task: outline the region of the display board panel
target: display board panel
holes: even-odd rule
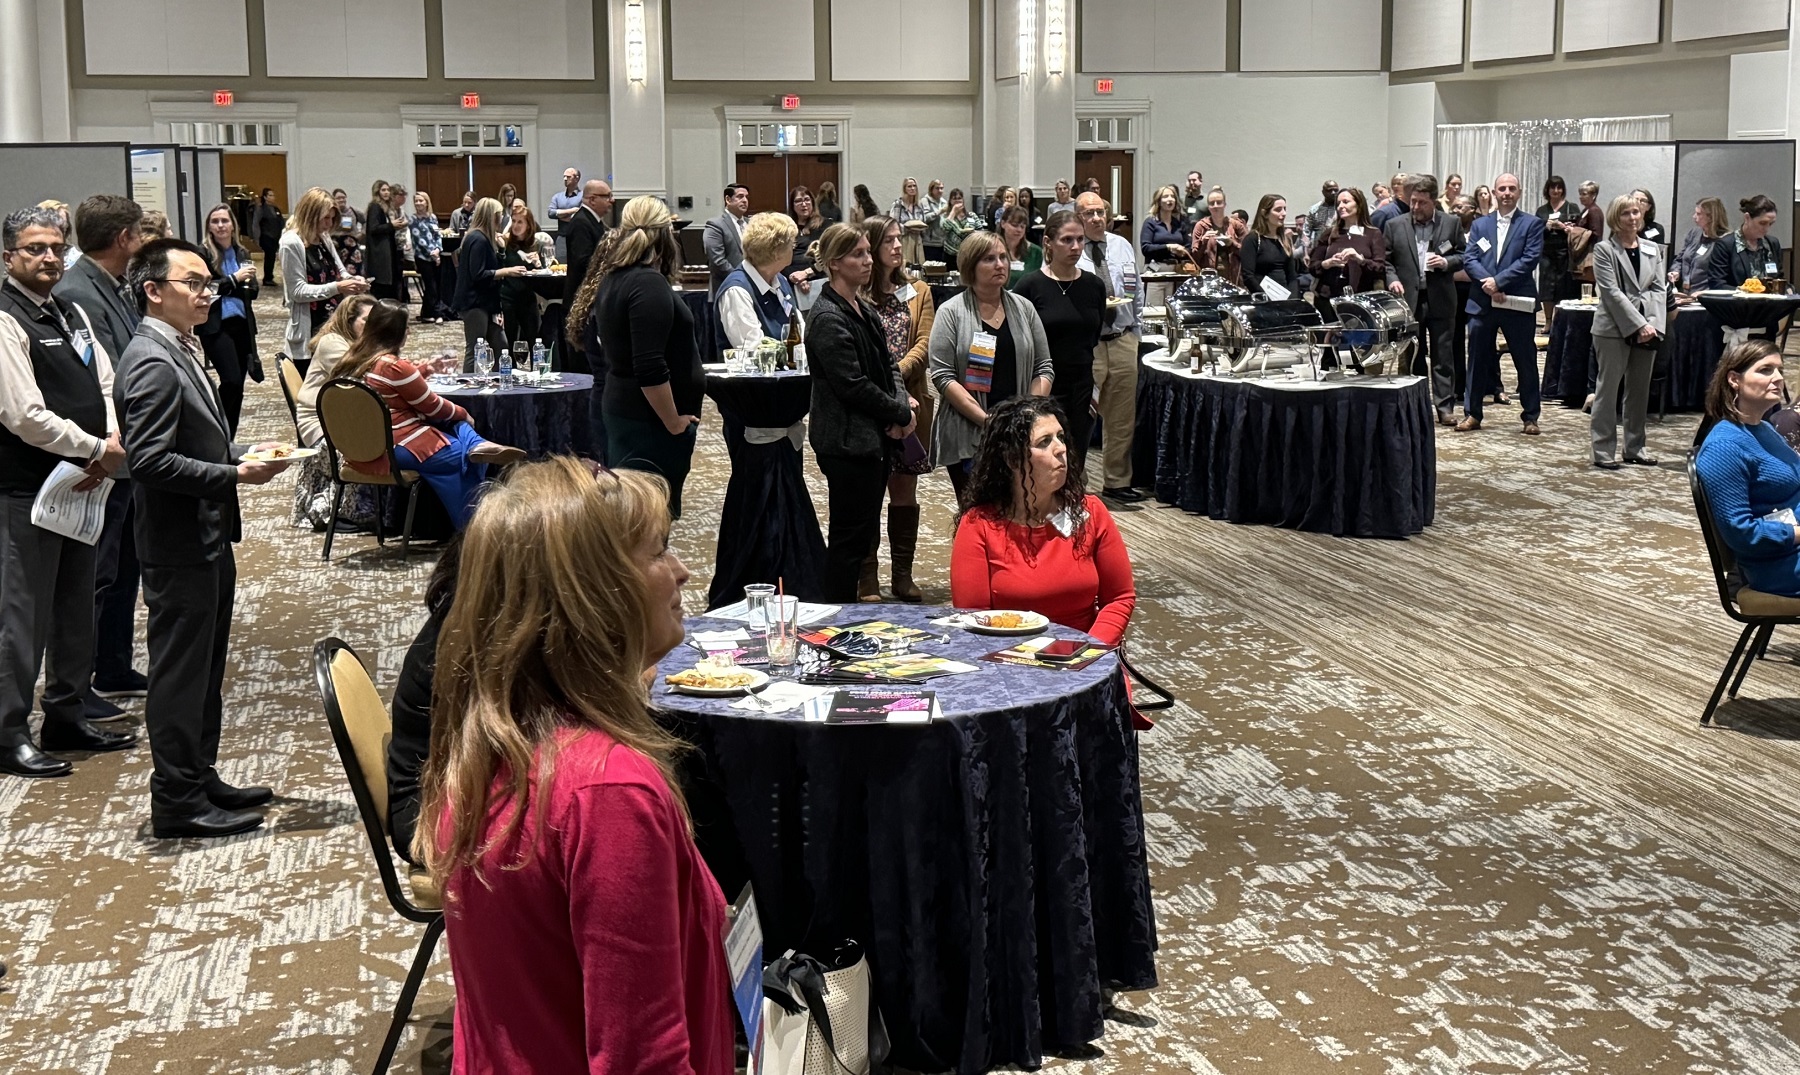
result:
[[[1724,201],[1733,228],[1742,221],[1737,202],[1753,194],[1764,194],[1774,201],[1780,213],[1775,233],[1787,249],[1794,226],[1791,209],[1794,202],[1795,176],[1795,142],[1791,140],[1680,141],[1675,142],[1678,178],[1672,211],[1659,214],[1677,237],[1683,236],[1691,226],[1691,207],[1702,197],[1714,196]]]
[[[129,144],[121,143],[76,143],[10,144],[0,148],[0,204],[7,211],[51,199],[65,202],[72,208],[93,194],[132,195]]]
[[[1667,227],[1671,221],[1670,210],[1676,191],[1676,156],[1674,143],[1622,142],[1618,143],[1554,143],[1549,146],[1550,173],[1565,178],[1569,200],[1576,201],[1579,183],[1592,179],[1599,187],[1598,203],[1603,211],[1617,195],[1639,187],[1648,190],[1658,208],[1657,219]],[[1542,202],[1541,191],[1527,191],[1521,200],[1534,210]]]

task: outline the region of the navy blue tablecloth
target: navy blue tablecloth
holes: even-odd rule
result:
[[[753,445],[745,437],[745,427],[782,428],[800,422],[810,410],[811,380],[808,374],[783,372],[762,377],[708,373],[706,390],[720,411],[732,467],[720,520],[714,574],[709,589],[709,607],[716,608],[741,600],[746,583],[783,581],[787,592],[807,601],[821,600],[820,578],[826,547],[803,470],[801,450],[788,440]]]
[[[1552,324],[1545,356],[1541,393],[1543,399],[1560,399],[1565,406],[1581,407],[1589,390],[1589,370],[1593,363],[1592,336],[1594,308],[1590,306],[1582,309],[1558,309]]]
[[[1671,327],[1666,392],[1666,409],[1678,411],[1703,411],[1706,390],[1723,350],[1722,327],[1714,316],[1701,306],[1684,306],[1674,313]]]
[[[563,386],[552,389],[514,386],[487,393],[476,387],[431,386],[440,395],[466,408],[476,431],[492,442],[519,447],[536,459],[563,454],[593,456],[595,450],[587,409],[594,379],[586,374],[562,373]]]
[[[980,665],[980,672],[932,681],[946,718],[926,725],[835,726],[729,708],[729,700],[686,697],[655,688],[652,700],[662,718],[695,747],[680,771],[702,852],[728,894],[753,882],[769,958],[791,947],[815,953],[848,936],[863,944],[897,1065],[921,1071],[983,1072],[1009,1063],[1036,1069],[1050,1047],[1090,1042],[1102,1036],[1101,988],[1144,989],[1155,985],[1156,936],[1148,877],[1137,748],[1121,671],[1111,655],[1080,671],[1005,666],[979,660],[1008,642],[951,629],[949,642],[918,648]],[[864,604],[841,612],[838,623],[874,619],[919,626],[948,609]],[[694,665],[699,653],[683,645],[661,662],[664,675]],[[689,629],[714,630],[742,625],[696,618]],[[1080,633],[1052,627],[1060,638]]]
[[[703,363],[715,363],[721,360],[724,336],[710,293],[704,289],[696,290],[683,290],[679,292],[693,317],[696,349]]]
[[[1153,488],[1157,499],[1215,519],[1286,527],[1341,536],[1402,538],[1423,531],[1435,512],[1435,417],[1428,383],[1419,378],[1399,387],[1374,387],[1348,382],[1307,390],[1284,389],[1252,379],[1190,378],[1141,359],[1134,461],[1134,485]]]

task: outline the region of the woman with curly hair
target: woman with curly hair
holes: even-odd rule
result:
[[[1033,610],[1064,626],[1086,632],[1106,645],[1118,645],[1123,638],[1136,602],[1130,554],[1100,497],[1086,493],[1081,461],[1069,453],[1061,406],[1052,398],[1021,395],[998,405],[990,416],[974,465],[951,559],[951,603],[960,608]]]

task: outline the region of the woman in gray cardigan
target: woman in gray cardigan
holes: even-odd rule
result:
[[[1041,320],[1032,304],[1004,289],[1011,263],[1002,240],[991,232],[969,234],[958,251],[958,271],[969,288],[938,309],[930,340],[929,377],[942,401],[933,428],[933,449],[936,460],[947,468],[960,505],[968,480],[968,463],[974,456],[990,409],[1007,398],[1025,395],[1048,396],[1053,380],[1052,356]],[[983,334],[983,353],[972,376],[970,369],[977,333]]]
[[[1667,316],[1666,265],[1660,245],[1639,237],[1644,215],[1636,199],[1627,194],[1614,199],[1605,215],[1611,236],[1594,248],[1593,265],[1598,299],[1592,333],[1597,362],[1597,381],[1591,420],[1592,465],[1615,471],[1621,466],[1616,453],[1621,391],[1623,387],[1624,463],[1654,466],[1658,461],[1644,452],[1648,394],[1659,349],[1664,345]]]

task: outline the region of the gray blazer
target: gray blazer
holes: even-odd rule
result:
[[[289,308],[289,320],[285,335],[286,353],[297,362],[306,359],[306,345],[312,334],[310,303],[329,299],[339,294],[339,283],[312,284],[307,282],[305,245],[298,233],[290,230],[283,233],[277,247],[283,301]]]
[[[1640,268],[1634,275],[1628,254],[1614,239],[1608,238],[1594,246],[1593,267],[1598,301],[1591,333],[1596,336],[1630,339],[1648,323],[1661,333],[1666,331],[1667,311],[1667,271],[1663,248],[1655,242],[1639,241]]]
[[[739,228],[728,210],[705,225],[703,237],[703,246],[707,257],[711,280],[711,288],[715,295],[726,276],[737,269],[743,260],[743,253]]]
[[[139,318],[135,309],[128,308],[119,293],[119,283],[89,257],[82,257],[71,267],[54,289],[54,294],[81,307],[108,355],[117,363],[131,340]]]
[[[1439,210],[1435,215],[1428,243],[1428,253],[1438,253],[1448,263],[1444,269],[1424,273],[1426,291],[1433,317],[1454,319],[1457,307],[1454,273],[1462,268],[1465,243],[1459,221],[1452,214]],[[1404,300],[1415,317],[1419,307],[1419,282],[1421,275],[1411,213],[1407,213],[1388,221],[1382,228],[1388,251],[1386,278],[1389,283],[1399,282],[1402,286]]]
[[[142,563],[153,566],[195,566],[213,561],[240,537],[236,463],[247,449],[231,441],[217,390],[195,362],[146,323],[141,324],[124,353],[113,384],[119,426],[133,476],[136,550]]]
[[[965,290],[938,309],[930,338],[929,377],[943,404],[936,409],[933,427],[933,456],[940,464],[949,465],[974,457],[982,430],[954,409],[945,398],[948,384],[961,381],[967,370],[968,357],[973,338],[981,323],[973,291]],[[1008,328],[1015,346],[1017,381],[1014,395],[1026,395],[1031,381],[1038,378],[1053,380],[1053,364],[1045,330],[1037,312],[1031,304],[1010,291],[1001,292]]]

